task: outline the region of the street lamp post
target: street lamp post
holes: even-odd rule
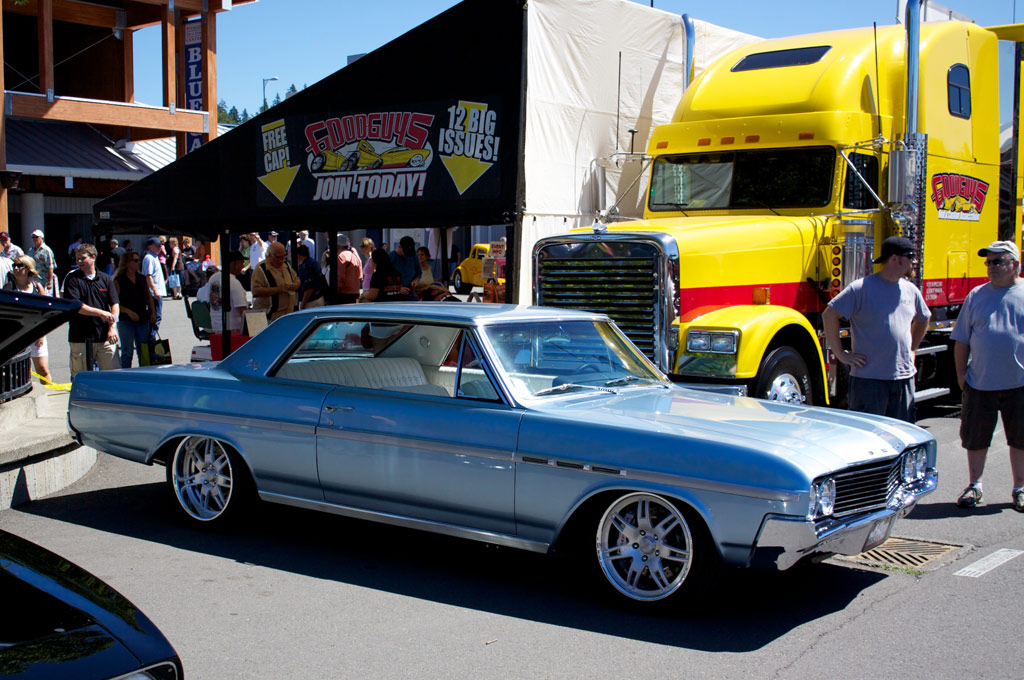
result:
[[[265,78],[262,79],[263,87],[263,110],[265,111],[268,107],[266,96],[266,85],[268,82],[280,80],[277,76],[273,76],[275,77]]]

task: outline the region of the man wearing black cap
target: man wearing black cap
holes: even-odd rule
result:
[[[1004,431],[1009,449],[1012,477],[1011,508],[1024,513],[1024,283],[1020,276],[1020,258],[1018,246],[1013,241],[996,241],[978,252],[985,260],[989,282],[972,290],[964,302],[951,337],[955,341],[954,354],[958,380],[963,392],[960,433],[963,447],[967,450],[970,483],[957,500],[958,507],[972,508],[982,504],[982,475],[998,416],[1002,416]]]
[[[166,283],[158,257],[162,244],[158,237],[151,237],[145,241],[146,251],[143,258],[141,269],[142,274],[146,277],[155,308],[155,321],[151,323],[150,334],[150,339],[156,339],[162,318],[162,299],[166,294]]]
[[[917,255],[913,244],[904,237],[890,237],[883,242],[880,256],[873,263],[882,265],[878,272],[853,282],[830,302],[823,315],[823,324],[828,345],[839,361],[852,367],[848,395],[850,410],[888,416],[914,423],[914,353],[926,334],[930,312],[919,289],[904,277],[912,271]],[[852,340],[850,351],[844,350],[840,339],[839,322],[841,317],[850,320]]]

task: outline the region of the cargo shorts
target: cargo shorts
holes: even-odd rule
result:
[[[1013,448],[1024,449],[1024,386],[1012,389],[990,391],[974,389],[965,383],[963,393],[960,434],[963,447],[968,450],[976,450],[987,449],[990,445],[997,421],[997,416],[1001,415],[1007,444]]]

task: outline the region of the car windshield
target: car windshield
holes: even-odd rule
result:
[[[584,391],[616,392],[632,386],[669,385],[668,381],[628,340],[615,326],[607,322],[579,320],[570,321],[526,322],[484,326],[480,333],[498,358],[499,367],[518,398],[554,396]]]
[[[826,206],[830,199],[836,153],[830,146],[792,149],[777,149],[659,156],[653,163],[649,203],[651,211],[679,211],[739,208],[808,208]]]

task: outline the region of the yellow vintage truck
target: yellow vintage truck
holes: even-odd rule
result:
[[[946,394],[954,382],[948,336],[966,293],[987,279],[978,250],[999,237],[1020,241],[1019,197],[1016,174],[1002,191],[1017,208],[1000,229],[1000,158],[997,67],[999,39],[1024,40],[1024,26],[983,27],[958,21],[920,23],[918,2],[908,3],[906,26],[871,27],[761,41],[724,55],[689,85],[670,122],[655,128],[648,146],[650,174],[643,220],[594,224],[593,228],[540,240],[533,248],[534,303],[607,312],[651,359],[678,380],[742,390],[762,398],[822,404],[842,399],[846,380],[825,344],[820,315],[829,299],[850,282],[871,272],[874,255],[886,237],[897,233],[913,240],[922,254],[915,277],[934,316],[925,346],[918,355],[918,399]]]

